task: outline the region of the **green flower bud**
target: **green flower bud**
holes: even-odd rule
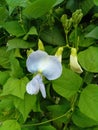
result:
[[[55,8],[55,12],[58,17],[62,15],[64,11],[64,9],[59,7],[56,9]]]
[[[80,22],[83,16],[82,10],[80,9],[78,10],[76,10],[72,15],[73,25],[74,27],[78,26],[78,25]]]
[[[65,27],[65,23],[67,19],[67,15],[65,14],[63,14],[61,18],[61,20],[63,27]]]
[[[65,33],[68,33],[70,31],[72,23],[72,18],[68,19],[67,20],[67,15],[66,14],[62,15],[61,20],[61,21],[64,28]]]
[[[45,51],[44,46],[41,40],[39,38],[38,43],[38,50],[40,50],[44,51],[44,49]]]

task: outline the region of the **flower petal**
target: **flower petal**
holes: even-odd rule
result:
[[[61,76],[62,72],[62,66],[60,62],[56,56],[49,56],[45,62],[46,64],[43,66],[41,66],[41,70],[44,70],[42,71],[44,76],[49,80],[53,80],[59,78]]]
[[[46,92],[45,87],[43,83],[44,82],[41,83],[39,88],[44,99],[45,97],[46,99]]]
[[[33,94],[37,94],[39,91],[39,83],[37,79],[36,80],[37,77],[36,76],[27,84],[26,89],[27,93],[33,95]]]
[[[78,73],[82,73],[83,71],[81,67],[78,62],[77,57],[77,56],[70,55],[70,67],[73,71]]]
[[[46,52],[39,50],[38,50],[34,52],[29,55],[27,59],[26,64],[28,71],[32,73],[39,71],[41,71],[40,65],[43,66],[45,62],[45,59],[47,59],[48,55]]]
[[[53,80],[58,78],[58,76],[59,78],[62,72],[62,66],[60,62],[56,56],[49,56],[46,52],[39,50],[37,51],[32,53],[28,58],[26,63],[28,71],[32,73],[37,72],[42,72],[45,77],[49,80]]]
[[[39,83],[39,88],[44,99],[45,97],[46,99],[46,93],[44,84],[42,80],[42,78],[39,74],[39,77],[37,79]]]

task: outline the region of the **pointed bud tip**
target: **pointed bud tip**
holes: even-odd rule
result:
[[[55,55],[61,63],[62,60],[62,53],[64,49],[63,47],[59,47],[55,54]]]
[[[44,46],[41,40],[39,38],[38,43],[38,50],[40,50],[44,51],[44,49],[45,51]]]

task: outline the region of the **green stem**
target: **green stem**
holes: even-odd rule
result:
[[[68,125],[71,119],[73,113],[75,109],[76,104],[78,97],[78,93],[75,95],[74,95],[71,101],[71,112],[68,118],[68,120],[63,129],[64,130],[66,130],[68,127]]]
[[[19,7],[19,22],[24,32],[26,33],[25,29],[23,24],[22,13],[21,7]]]
[[[73,109],[69,109],[66,113],[62,115],[52,119],[39,123],[31,124],[23,124],[22,127],[28,127],[41,125],[45,124],[50,122],[61,118],[68,115],[72,110]]]
[[[77,26],[75,26],[75,46],[73,46],[77,49],[78,49],[77,38]]]
[[[69,115],[70,112],[70,115],[68,119],[68,121],[64,128],[66,127],[67,129],[67,125],[70,121],[72,115],[74,111],[76,101],[77,101],[78,94],[76,94],[73,98],[71,103],[71,107],[66,113],[62,115],[49,120],[43,122],[32,124],[24,124],[20,127],[29,127],[41,125],[48,123],[52,121],[54,121],[66,116]]]
[[[69,45],[68,42],[68,33],[66,31],[65,35],[66,33],[66,41],[67,45]]]

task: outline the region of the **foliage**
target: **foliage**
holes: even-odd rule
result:
[[[98,130],[98,0],[0,0],[0,63],[0,130],[65,130]],[[26,67],[26,61],[28,56],[32,51],[36,51],[37,49],[41,49],[45,51],[50,55],[58,54],[62,57],[61,63],[63,67],[62,74],[58,79],[51,81],[44,77],[43,81],[45,85],[46,93],[46,98],[42,97],[40,92],[36,95],[29,95],[26,91],[26,86],[28,82],[32,79],[35,74],[31,74]],[[71,70],[70,63],[71,48],[76,48],[76,53],[75,55],[76,61],[73,59],[72,63],[78,62],[76,63],[83,69],[83,73],[78,73],[76,65],[75,71]],[[63,48],[60,54],[56,51],[60,48],[59,47]]]

